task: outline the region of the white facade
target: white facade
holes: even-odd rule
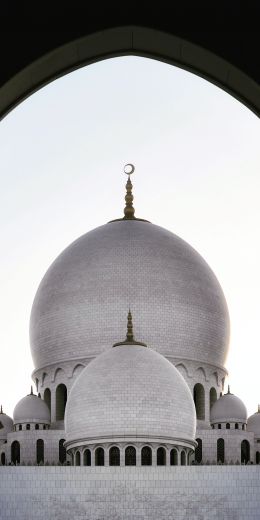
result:
[[[0,468],[0,484],[1,520],[72,520],[215,520],[259,520],[260,501],[259,466],[207,466],[193,467],[161,468],[130,467],[126,468],[39,467]]]
[[[229,337],[229,316],[223,292],[211,269],[195,250],[171,232],[145,221],[125,219],[109,223],[79,238],[56,259],[41,282],[34,301],[31,318],[31,348],[36,367],[33,376],[38,396],[31,394],[20,400],[14,411],[14,422],[0,410],[0,491],[3,519],[57,518],[114,519],[206,519],[257,519],[259,507],[260,433],[260,410],[249,419],[247,429],[247,413],[244,404],[229,392],[222,396],[227,372],[224,366]],[[149,346],[134,340],[130,311],[126,340],[113,346],[123,338],[129,303],[133,314],[135,338]],[[51,465],[67,465],[63,468],[45,467]],[[35,502],[32,498],[32,480],[34,484]]]

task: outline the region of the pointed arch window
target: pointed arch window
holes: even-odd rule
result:
[[[125,450],[125,465],[128,466],[135,466],[136,464],[136,451],[135,447],[131,446],[128,446]]]
[[[171,467],[173,465],[175,465],[173,466],[178,465],[178,455],[177,450],[173,448],[170,453],[170,463]]]
[[[248,441],[244,439],[241,443],[241,463],[243,464],[247,464],[250,460],[250,445]]]
[[[152,464],[152,451],[150,447],[148,446],[144,446],[141,451],[141,465],[147,466],[151,466]]]
[[[19,464],[20,462],[20,443],[17,441],[13,441],[13,442],[11,445],[11,462],[14,464]]]
[[[166,465],[166,453],[165,448],[161,447],[160,446],[157,450],[157,464],[158,466],[162,466]]]
[[[109,451],[109,465],[112,466],[120,466],[120,451],[118,447],[114,446],[115,447],[111,447]]]
[[[197,418],[199,420],[205,420],[205,391],[203,386],[201,383],[197,383],[194,387],[193,392],[194,402],[196,410]]]
[[[80,466],[81,464],[81,455],[79,451],[77,451],[75,457],[75,464],[76,466]]]
[[[87,448],[84,452],[83,457],[83,465],[86,466],[91,466],[91,451],[88,449]]]
[[[44,463],[44,441],[42,439],[38,439],[36,445],[36,456],[37,464]]]
[[[59,461],[62,465],[63,464],[66,462],[66,448],[64,446],[65,439],[60,439],[59,442]]]
[[[195,460],[197,463],[201,463],[202,459],[202,440],[199,438],[196,439],[196,440],[198,444],[195,450]]]
[[[104,449],[100,447],[96,449],[95,454],[95,465],[98,466],[104,466]]]
[[[224,439],[221,438],[217,440],[217,462],[219,462],[224,463],[225,459],[225,446]]]

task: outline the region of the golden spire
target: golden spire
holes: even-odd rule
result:
[[[130,175],[135,171],[135,169],[134,165],[129,163],[125,165],[124,169],[124,173],[128,174],[128,179],[126,185],[126,191],[125,200],[126,204],[124,210],[124,219],[127,220],[131,220],[135,219],[134,212],[135,214],[135,210],[133,206],[133,200],[134,198],[132,192],[132,187],[133,187],[132,183],[130,179]]]
[[[122,342],[117,343],[113,345],[113,347],[127,345],[131,345],[142,346],[147,347],[147,345],[141,342],[135,341],[133,332],[133,328],[132,315],[130,309],[131,308],[129,308],[127,320],[127,330],[126,339]]]
[[[126,341],[130,342],[133,341],[134,341],[133,330],[132,315],[130,309],[129,309],[127,321],[127,328]]]
[[[135,167],[133,164],[129,163],[124,166],[124,173],[129,176],[126,185],[125,205],[124,212],[124,217],[118,219],[114,219],[109,222],[111,223],[126,220],[133,220],[138,221],[147,222],[150,223],[147,220],[135,217],[135,210],[133,206],[133,202],[134,198],[132,192],[132,188],[133,186],[130,177],[134,172],[135,171]]]

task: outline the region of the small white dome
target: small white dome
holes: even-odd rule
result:
[[[39,423],[50,424],[50,412],[48,407],[46,403],[40,398],[33,394],[29,394],[20,400],[17,404],[15,408],[13,413],[14,419],[14,424],[21,423]]]
[[[254,433],[257,438],[260,438],[260,404],[258,407],[258,411],[252,415],[248,418],[247,426],[247,430]]]
[[[7,415],[2,411],[2,407],[1,406],[0,415],[0,440],[4,440],[7,438],[7,434],[13,431],[13,422],[12,418]]]
[[[88,442],[95,439],[103,442],[107,439],[113,437],[145,437],[151,441],[156,438],[165,439],[179,439],[194,443],[196,426],[196,415],[195,408],[191,393],[183,377],[173,365],[161,355],[149,348],[138,345],[126,344],[112,348],[100,355],[87,366],[78,377],[71,390],[68,399],[65,416],[65,425],[67,442],[81,441]]]
[[[243,402],[236,396],[229,392],[228,393],[220,397],[213,405],[211,409],[210,416],[210,423],[224,423],[228,422],[247,423],[247,410]]]

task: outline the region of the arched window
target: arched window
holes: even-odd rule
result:
[[[74,455],[75,454],[71,453],[71,461],[72,467],[74,464]]]
[[[176,449],[172,449],[170,452],[170,465],[178,465],[178,454]]]
[[[44,392],[44,400],[48,407],[51,413],[51,392],[49,388],[46,388]]]
[[[194,386],[193,393],[194,400],[196,411],[198,421],[199,420],[204,420],[205,418],[205,393],[203,385],[199,383],[198,383]]]
[[[66,450],[64,446],[65,439],[60,439],[59,442],[59,461],[62,465],[63,464],[66,462]]]
[[[221,438],[217,440],[217,462],[219,462],[224,463],[225,459],[225,448],[224,439]]]
[[[242,424],[242,430],[245,430],[245,424]]]
[[[221,429],[221,424],[218,424],[218,429]]]
[[[42,439],[38,439],[36,445],[36,458],[37,464],[43,463],[44,461],[44,441]]]
[[[22,429],[22,425],[20,423],[19,425],[19,431],[23,430]]]
[[[43,430],[45,430],[46,429],[46,425],[44,424],[43,426]]]
[[[6,461],[5,453],[1,453],[1,464],[4,465],[5,465]]]
[[[112,466],[120,466],[120,451],[118,447],[111,447],[109,451],[109,465]]]
[[[239,427],[238,423],[235,423],[235,429],[239,429]]]
[[[125,465],[128,466],[135,466],[136,464],[136,449],[132,446],[128,446],[125,450]]]
[[[247,464],[250,460],[250,445],[248,441],[247,440],[243,440],[241,443],[241,463],[243,464]]]
[[[98,466],[104,466],[104,449],[100,447],[95,450],[95,465]]]
[[[256,453],[256,464],[260,464],[260,453],[258,450]]]
[[[63,384],[59,384],[56,389],[56,420],[63,420],[64,418],[65,410],[67,399],[67,389],[65,385]]]
[[[30,430],[30,424],[26,424],[26,430]]]
[[[20,443],[17,441],[13,441],[13,442],[11,445],[11,462],[14,464],[19,464],[20,462]]]
[[[226,423],[226,429],[230,429],[230,423]]]
[[[157,450],[157,465],[159,466],[166,465],[166,453],[165,448],[161,447],[160,446]]]
[[[91,466],[91,451],[88,449],[87,448],[84,452],[83,457],[83,465],[86,466]]]
[[[181,464],[182,466],[186,465],[186,455],[184,451],[182,449],[181,456]]]
[[[79,451],[76,452],[75,460],[75,464],[76,466],[80,466],[81,464],[81,456]]]
[[[217,399],[217,393],[215,388],[213,386],[210,390],[210,410],[211,408],[216,401]]]
[[[199,463],[202,461],[202,440],[199,438],[196,439],[196,440],[198,444],[198,445],[195,450],[195,460],[198,464]]]
[[[148,446],[144,446],[141,451],[141,465],[150,466],[152,465],[152,451],[150,447]]]
[[[35,430],[39,430],[39,424],[35,424]]]

